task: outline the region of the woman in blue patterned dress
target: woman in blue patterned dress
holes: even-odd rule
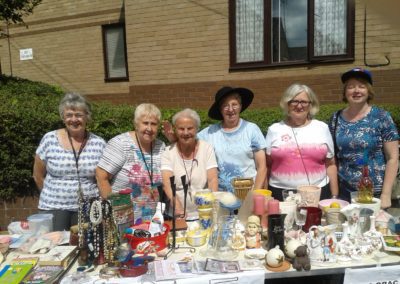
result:
[[[398,167],[398,142],[399,136],[395,125],[389,113],[377,107],[370,104],[375,94],[372,86],[373,82],[371,73],[367,70],[360,68],[355,68],[343,74],[341,78],[344,85],[343,100],[349,104],[346,108],[336,113],[332,116],[329,124],[330,130],[336,143],[336,155],[338,163],[339,186],[340,190],[340,197],[349,201],[351,192],[356,191],[358,183],[362,175],[362,165],[368,164],[369,173],[374,185],[374,195],[381,199],[381,208],[387,208],[391,206],[391,190],[394,182]]]
[[[105,149],[96,171],[96,175],[101,197],[107,199],[112,192],[116,193],[125,190],[132,190],[131,195],[134,207],[134,222],[138,224],[150,219],[154,213],[155,205],[159,200],[158,186],[162,185],[161,172],[161,155],[165,148],[165,143],[157,139],[156,140],[161,117],[161,112],[155,105],[145,103],[140,105],[135,109],[134,118],[134,122],[135,130],[126,132],[116,136],[109,141]]]
[[[98,196],[98,191],[95,178],[95,171],[97,164],[101,157],[104,148],[106,144],[104,140],[96,135],[87,131],[86,126],[91,117],[91,109],[89,103],[81,96],[77,94],[67,94],[62,100],[59,106],[59,113],[66,127],[64,128],[52,131],[45,134],[40,143],[36,151],[33,173],[33,177],[38,188],[41,192],[39,202],[39,208],[42,213],[51,213],[53,216],[53,229],[56,231],[69,230],[71,226],[77,224],[78,214],[78,196],[81,192],[85,197],[94,197]]]

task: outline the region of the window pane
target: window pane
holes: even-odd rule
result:
[[[107,59],[108,73],[108,78],[120,78],[127,77],[125,54],[125,47],[124,43],[125,41],[124,36],[124,32],[123,27],[107,27],[105,35],[106,35],[107,55],[106,53]]]
[[[272,3],[271,32],[272,36],[271,40],[272,46],[272,62],[278,62],[302,60],[307,60],[307,0],[273,0]]]
[[[264,9],[263,0],[236,0],[236,63],[245,62],[261,61],[264,60],[264,56],[263,52],[264,48],[264,42],[263,38],[264,30]]]
[[[346,54],[346,31],[347,23],[346,18],[347,11],[346,6],[347,0],[319,0],[315,2],[314,31],[314,56]]]

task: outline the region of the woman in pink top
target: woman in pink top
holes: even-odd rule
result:
[[[317,98],[313,91],[306,85],[292,84],[284,93],[280,101],[280,105],[285,114],[285,118],[281,121],[270,126],[266,137],[267,147],[266,151],[267,155],[267,176],[268,188],[273,191],[273,196],[277,199],[282,200],[282,189],[295,189],[300,185],[316,185],[322,188],[321,195],[321,199],[336,197],[338,193],[337,172],[334,156],[334,148],[332,139],[327,124],[312,118],[319,111],[319,103]]]

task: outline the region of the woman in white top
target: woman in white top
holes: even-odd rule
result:
[[[218,191],[218,180],[217,163],[214,151],[212,146],[204,141],[197,140],[196,136],[200,125],[200,119],[198,114],[192,109],[184,109],[173,116],[172,122],[175,129],[175,134],[177,139],[176,143],[168,146],[162,155],[161,166],[161,170],[164,190],[168,198],[172,200],[173,195],[171,186],[170,177],[174,176],[174,182],[176,186],[176,214],[181,215],[185,214],[187,219],[198,219],[197,211],[193,202],[196,191],[206,189],[214,191]],[[188,186],[188,192],[186,200],[186,212],[183,211],[185,205],[183,186],[181,177],[185,175],[185,182]]]
[[[275,198],[282,200],[282,189],[295,189],[300,185],[316,185],[322,188],[321,195],[321,199],[336,197],[338,193],[337,170],[334,157],[334,148],[332,139],[327,124],[312,118],[319,111],[319,103],[317,98],[313,91],[306,85],[292,84],[284,93],[280,101],[280,105],[285,114],[285,118],[281,121],[270,126],[266,135],[267,151],[267,174],[268,188],[272,191]]]
[[[91,109],[90,105],[82,95],[73,94],[66,94],[60,103],[59,108],[59,113],[66,127],[46,133],[43,137],[36,151],[33,173],[33,177],[37,186],[40,191],[39,208],[42,213],[48,213],[53,215],[53,229],[56,231],[69,230],[71,226],[76,225],[78,221],[78,201],[80,196],[85,198],[98,197],[98,191],[95,178],[95,171],[97,164],[101,157],[104,148],[106,144],[102,138],[92,133],[87,131],[86,126],[91,117]]]

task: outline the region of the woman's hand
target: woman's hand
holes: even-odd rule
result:
[[[99,189],[100,196],[104,199],[107,199],[110,194],[111,194],[112,190],[110,182],[112,175],[103,169],[98,167],[96,169],[96,175],[97,185]]]
[[[170,122],[166,120],[165,119],[162,123],[162,131],[163,135],[167,138],[170,143],[173,143],[177,141],[177,138],[172,126]]]
[[[39,191],[40,191],[43,189],[44,181],[47,171],[45,162],[42,161],[38,155],[35,155],[34,165],[33,170],[33,178]]]
[[[181,203],[178,198],[176,198],[175,207],[175,216],[178,218],[184,218],[185,216],[185,212],[183,207]]]
[[[381,209],[386,209],[391,207],[391,194],[382,193],[380,197],[381,203]]]

